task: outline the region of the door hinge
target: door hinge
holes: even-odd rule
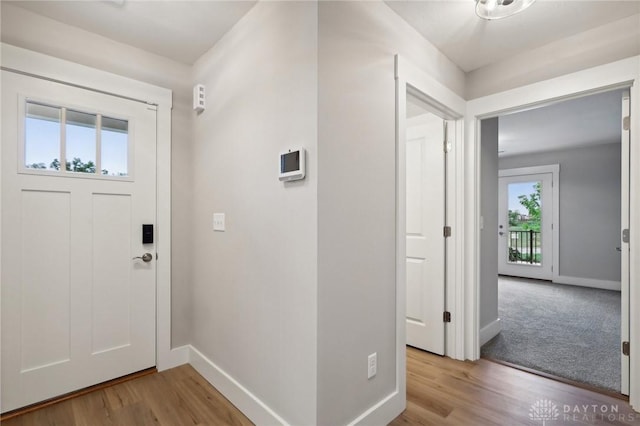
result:
[[[444,311],[443,314],[443,322],[448,323],[452,322],[451,321],[451,313],[448,311]]]
[[[452,230],[450,226],[445,226],[443,230],[444,238],[451,237],[452,233]]]
[[[622,232],[622,242],[627,243],[629,243],[630,236],[629,233],[629,229],[623,229]]]
[[[443,149],[445,154],[450,152],[452,147],[452,143],[448,141],[448,123],[445,119],[443,122],[443,132],[444,136],[443,145]]]
[[[622,351],[623,355],[628,356],[630,355],[630,345],[629,341],[626,341],[622,342]]]
[[[630,118],[631,117],[627,116],[623,118],[623,130],[628,131],[630,130]]]

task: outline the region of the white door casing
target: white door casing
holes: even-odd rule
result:
[[[430,352],[445,355],[445,325],[443,321],[443,313],[445,309],[445,240],[443,233],[446,212],[445,179],[445,155],[443,147],[444,135],[443,119],[431,113],[425,114],[407,119],[406,140],[406,259],[407,304],[406,308],[407,344]]]
[[[156,272],[155,259],[147,263],[131,259],[148,251],[155,256],[155,245],[141,243],[141,224],[156,222],[156,107],[145,104],[2,70],[2,106],[3,110],[2,147],[2,350],[2,412],[10,410],[155,365],[155,334]],[[129,178],[71,177],[21,170],[24,161],[19,150],[24,133],[24,107],[26,99],[129,120]]]
[[[557,218],[560,214],[556,213],[558,208],[554,194],[554,176],[559,168],[558,165],[505,170],[499,170],[499,204],[498,209],[499,215],[498,222],[499,226],[498,247],[498,266],[499,274],[521,277],[548,280],[553,280],[553,267],[557,250],[556,239],[554,233],[558,229]],[[541,227],[540,231],[541,245],[539,249],[534,248],[534,251],[539,250],[542,256],[541,264],[529,264],[525,262],[513,262],[509,260],[509,219],[508,215],[509,185],[530,182],[541,182]],[[527,253],[528,248],[524,247],[523,255]],[[523,207],[520,213],[526,213]]]
[[[624,241],[622,237],[622,230],[629,229],[630,225],[630,163],[629,159],[630,147],[630,126],[625,126],[625,117],[630,117],[630,91],[625,91],[622,98],[621,137],[621,167],[621,228],[620,243],[621,265],[621,343],[630,341],[630,326],[629,322],[630,316],[630,254],[629,243]],[[630,357],[621,352],[621,393],[629,396]]]
[[[480,174],[479,124],[482,119],[494,117],[507,112],[515,112],[535,106],[605,91],[628,88],[631,95],[630,119],[631,127],[640,122],[640,86],[636,83],[640,78],[640,55],[509,90],[469,101],[467,105],[465,132],[465,168],[467,172],[465,178],[466,198],[465,219],[465,259],[465,277],[467,277],[464,294],[469,300],[464,323],[465,357],[472,360],[478,359],[480,354],[479,335],[479,305],[480,221],[476,212],[480,209],[481,195],[478,183]],[[629,301],[628,318],[624,319],[625,311],[623,304],[623,323],[629,323],[630,360],[629,381],[629,402],[637,411],[640,406],[640,368],[635,368],[634,356],[640,352],[640,292],[633,283],[640,280],[640,251],[629,251]],[[640,245],[640,233],[632,231],[640,228],[640,193],[634,185],[640,181],[640,150],[623,150],[623,161],[628,160],[629,210],[630,246]],[[629,145],[634,146],[640,142],[640,132],[630,132]]]

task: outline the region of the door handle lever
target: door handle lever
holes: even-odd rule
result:
[[[141,256],[137,256],[132,258],[133,259],[140,259],[145,262],[149,262],[151,261],[153,257],[151,253],[145,253]]]

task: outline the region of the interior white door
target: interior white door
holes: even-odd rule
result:
[[[553,173],[548,173],[499,176],[499,210],[498,266],[499,274],[538,279],[549,280],[553,279],[553,240],[552,236],[553,206]]]
[[[625,123],[625,117],[630,117],[630,92],[626,91],[622,96],[621,143],[621,226],[623,230],[629,229],[630,217],[630,164],[629,160],[630,152],[630,122]],[[621,347],[623,342],[629,342],[630,324],[630,253],[628,241],[623,237],[621,233],[620,251],[621,256]],[[630,361],[630,357],[621,353],[621,393],[625,395],[629,395]]]
[[[4,412],[150,367],[155,366],[155,244],[143,244],[141,224],[154,224],[156,212],[156,112],[154,106],[2,70],[2,282],[1,286],[2,362],[1,408]],[[149,252],[151,259],[132,259]]]
[[[445,155],[443,147],[444,136],[443,119],[431,113],[424,114],[407,119],[406,138],[406,230],[407,320],[407,344],[434,353],[443,355],[445,346],[445,326],[443,320],[443,313],[445,309],[445,239],[443,233],[446,209],[445,186]]]

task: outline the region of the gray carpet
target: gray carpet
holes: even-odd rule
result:
[[[499,281],[499,314],[503,329],[501,333],[481,348],[481,356],[501,360],[613,391],[620,392],[620,307],[621,301],[620,292],[556,284],[540,281],[501,277]]]

